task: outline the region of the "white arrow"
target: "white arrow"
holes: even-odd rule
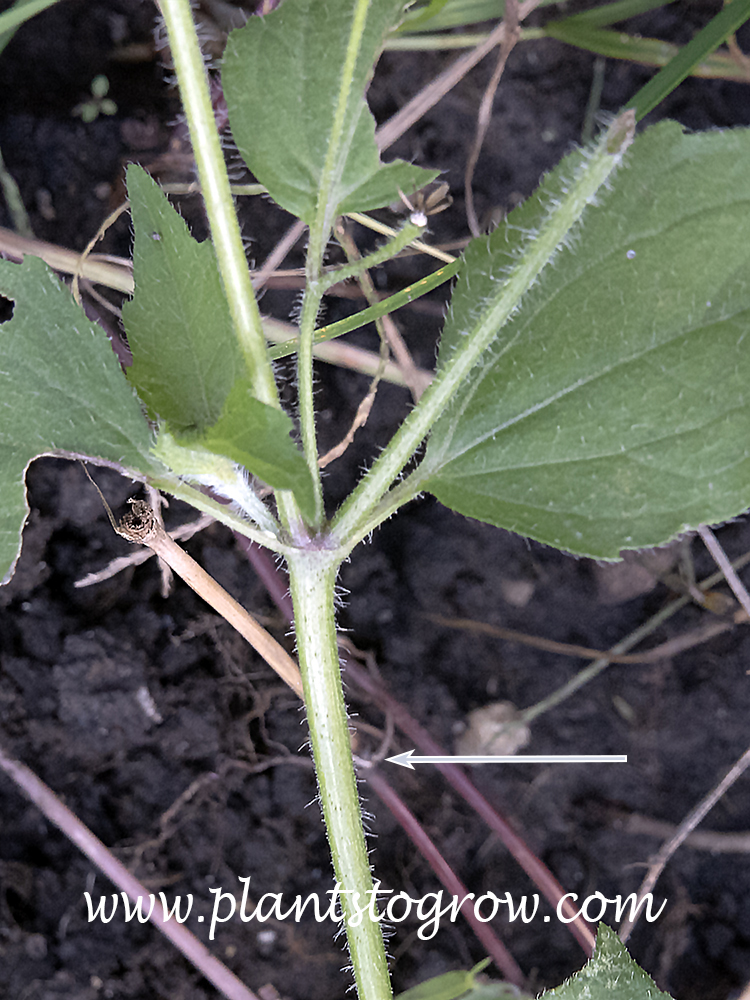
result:
[[[627,762],[627,755],[496,755],[492,756],[472,755],[438,755],[414,756],[414,749],[386,759],[387,762],[391,762],[413,770],[413,764],[438,764],[445,763],[474,765],[479,764],[538,763],[604,763]]]

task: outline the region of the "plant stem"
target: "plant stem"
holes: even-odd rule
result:
[[[336,109],[328,142],[328,147],[319,185],[315,214],[310,226],[311,245],[328,238],[338,212],[338,201],[335,195],[346,161],[346,155],[354,134],[346,134],[348,106],[352,96],[353,82],[371,0],[357,0],[349,32],[349,37],[336,104]]]
[[[322,280],[325,291],[341,281],[351,278],[358,278],[368,270],[381,265],[394,257],[417,239],[424,231],[424,225],[414,221],[414,214],[394,235],[390,240],[371,253],[332,270],[327,272]]]
[[[307,277],[300,320],[299,337],[298,377],[300,406],[300,417],[303,447],[313,479],[316,485],[317,525],[321,523],[323,516],[322,486],[318,464],[313,391],[312,351],[316,342],[315,327],[323,295],[331,287],[341,281],[362,275],[369,268],[385,263],[415,240],[424,230],[424,220],[413,214],[388,242],[363,259],[349,263],[329,272],[322,273],[322,267],[325,244],[313,241],[312,230],[307,258]]]
[[[326,249],[338,209],[337,189],[352,136],[346,134],[347,109],[352,90],[352,84],[367,18],[370,0],[357,0],[353,15],[346,54],[326,156],[321,175],[314,216],[309,224],[309,238],[306,262],[306,287],[301,311],[297,368],[300,426],[303,449],[316,489],[316,527],[320,527],[323,519],[323,503],[317,446],[313,384],[313,339],[321,301],[326,288],[323,267]]]
[[[433,272],[426,277],[387,297],[373,307],[369,307],[347,318],[317,329],[314,338],[314,346],[330,341],[394,311],[412,302],[450,280],[458,273],[460,261],[453,262]],[[298,337],[293,337],[279,342],[270,348],[271,359],[276,360],[296,353],[298,346]],[[0,229],[0,235],[4,236],[6,232]],[[265,328],[268,332],[268,320]]]
[[[516,309],[523,296],[535,282],[558,248],[621,160],[622,156],[634,137],[635,117],[633,111],[626,111],[617,118],[579,173],[570,184],[566,196],[550,211],[537,236],[515,268],[498,287],[498,293],[487,304],[474,329],[468,332],[383,452],[342,507],[333,522],[332,528],[338,543],[349,549],[363,536],[362,532],[373,530],[372,513],[421,444],[499,331]],[[427,470],[421,467],[409,477],[411,495],[416,494],[436,468]],[[392,512],[392,505],[385,504],[385,516]]]
[[[293,550],[291,544],[281,540],[272,532],[263,530],[250,523],[230,507],[199,491],[199,489],[186,483],[175,473],[165,471],[165,475],[148,477],[148,482],[156,488],[165,492],[203,512],[209,514],[216,520],[224,524],[232,530],[243,535],[259,546],[270,549],[282,556]]]
[[[217,260],[237,337],[247,366],[256,399],[280,409],[278,392],[264,336],[260,314],[251,281],[213,112],[203,59],[198,41],[189,0],[161,0],[161,8],[164,16],[194,152]],[[277,500],[281,521],[294,537],[302,531],[302,518],[293,495],[287,491],[278,491]],[[314,480],[320,477],[316,467]]]
[[[352,532],[341,544],[347,555],[362,541],[366,538],[381,524],[395,514],[404,506],[417,498],[423,491],[423,487],[418,477],[419,467],[412,474],[405,477],[383,496],[379,502],[366,514]],[[429,390],[429,385],[421,398],[419,404]],[[339,530],[335,530],[336,537],[340,539]]]
[[[298,406],[302,447],[315,488],[315,527],[320,526],[324,516],[322,486],[318,458],[313,379],[313,344],[315,328],[323,294],[323,284],[320,278],[321,267],[327,234],[324,241],[313,242],[313,235],[311,230],[306,266],[306,282],[300,318],[297,365]]]
[[[161,0],[161,8],[166,24],[184,109],[189,123],[190,134],[216,255],[237,337],[246,362],[256,397],[265,403],[276,407],[280,406],[275,380],[266,349],[260,315],[250,278],[211,102],[203,59],[198,41],[189,0]]]
[[[135,513],[137,503],[149,513],[137,515],[140,519],[134,528],[131,523],[134,519],[133,513],[122,520],[119,526],[114,525],[118,534],[137,544],[146,545],[158,556],[186,583],[244,637],[247,641],[297,694],[302,698],[302,685],[297,665],[282,646],[184,550],[167,534],[160,520],[148,506],[141,501],[136,501],[133,507]]]
[[[388,242],[366,257],[349,263],[326,273],[322,273],[324,245],[314,244],[311,235],[307,258],[307,277],[300,320],[298,370],[301,426],[303,447],[316,488],[316,527],[321,524],[323,517],[322,486],[318,462],[312,377],[313,373],[312,365],[313,351],[316,342],[315,327],[323,295],[327,290],[340,281],[365,274],[369,268],[385,263],[414,241],[424,230],[425,219],[413,214]]]
[[[50,822],[55,824],[63,833],[106,877],[135,903],[149,899],[149,892],[73,812],[65,806],[58,796],[27,767],[7,754],[0,745],[0,770],[9,776]],[[225,966],[209,952],[205,945],[182,924],[168,916],[160,901],[151,911],[149,919],[161,932],[227,1000],[258,1000],[258,996],[247,987]]]
[[[352,925],[352,919],[357,912],[357,900],[362,909],[369,905],[373,888],[353,764],[341,678],[334,615],[334,588],[340,557],[336,551],[299,551],[289,558],[290,586],[295,615],[295,630],[311,739],[322,809],[326,824],[336,879],[341,888],[340,907],[345,916],[348,945],[360,1000],[390,1000],[391,991],[385,950],[380,925],[366,915]]]
[[[214,495],[230,500],[241,511],[243,516],[256,524],[261,531],[278,539],[279,526],[276,520],[247,480],[243,470],[230,459],[199,448],[191,448],[180,445],[168,431],[162,430],[152,453],[168,468],[178,470],[180,476],[185,482],[206,487],[214,491]]]

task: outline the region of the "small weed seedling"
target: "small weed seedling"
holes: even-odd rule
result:
[[[123,314],[134,363],[125,376],[102,329],[91,324],[59,279],[39,259],[0,263],[0,292],[15,302],[13,317],[0,328],[0,572],[7,580],[17,559],[26,515],[25,470],[40,454],[86,459],[181,498],[285,559],[293,598],[297,649],[314,760],[357,989],[362,1000],[387,1000],[391,991],[380,923],[350,919],[373,885],[359,804],[340,674],[333,592],[341,562],[386,519],[425,490],[456,511],[577,554],[613,561],[623,550],[658,545],[689,529],[735,517],[750,505],[750,133],[742,130],[689,135],[669,122],[635,136],[636,122],[650,107],[645,99],[617,117],[596,144],[569,155],[491,236],[473,239],[460,261],[434,379],[394,436],[331,519],[326,516],[319,460],[313,386],[313,355],[322,297],[333,284],[390,258],[423,234],[427,219],[418,204],[395,236],[369,257],[327,269],[326,251],[341,214],[378,209],[432,182],[436,173],[399,161],[382,164],[364,93],[385,36],[402,15],[402,0],[291,0],[230,34],[221,76],[234,140],[250,170],[275,201],[310,229],[298,337],[282,350],[297,352],[298,423],[284,411],[245,257],[188,0],[161,0],[211,229],[211,240],[198,244],[155,182],[133,165],[127,177],[135,230],[135,292]],[[632,969],[614,937],[603,932],[596,958],[578,982],[555,991],[557,996],[654,996],[644,974]]]
[[[81,118],[84,123],[90,123],[94,121],[101,115],[111,116],[117,114],[117,105],[107,95],[109,91],[109,82],[106,76],[98,75],[92,80],[90,88],[91,97],[75,106],[71,113]]]

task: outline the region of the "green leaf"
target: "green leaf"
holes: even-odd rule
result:
[[[0,292],[15,302],[13,318],[0,326],[0,578],[7,583],[21,548],[21,534],[28,511],[25,496],[25,473],[31,461],[38,456],[86,457],[140,478],[146,471],[163,471],[149,454],[153,439],[140,404],[124,376],[104,330],[89,322],[70,294],[43,262],[28,255],[20,265],[0,259]]]
[[[750,267],[750,171],[750,130],[686,135],[672,122],[651,129],[635,141],[610,190],[585,215],[572,243],[559,249],[553,264],[523,300],[434,429],[420,473],[422,484],[445,504],[461,512],[581,555],[614,559],[622,549],[657,545],[701,523],[715,523],[738,515],[750,505]],[[443,339],[439,360],[444,365],[457,343],[489,312],[503,285],[504,276],[533,235],[546,208],[559,194],[580,152],[562,163],[535,197],[513,214],[490,238],[474,241],[467,251]]]
[[[222,78],[234,139],[245,162],[279,205],[311,225],[322,193],[330,219],[344,211],[364,211],[383,206],[398,198],[399,188],[407,193],[422,187],[437,175],[399,160],[382,166],[374,137],[375,123],[363,97],[386,33],[401,15],[403,0],[370,0],[361,37],[357,33],[363,0],[286,0],[277,10],[264,17],[251,17],[245,26],[231,33],[224,55]]]
[[[491,959],[487,958],[469,970],[456,970],[433,977],[397,995],[396,1000],[454,1000],[467,994],[474,987],[476,974],[484,969],[490,963]]]
[[[627,103],[635,109],[638,120],[659,103],[689,75],[705,78],[747,81],[747,75],[728,51],[710,52],[702,58],[696,56],[690,59],[688,70],[682,57],[683,49],[655,38],[648,38],[615,30],[604,30],[590,26],[576,17],[554,25],[547,25],[544,30],[546,35],[606,57],[631,61],[647,65],[665,67],[665,77],[658,76],[658,86],[654,87],[651,81]]]
[[[421,6],[412,6],[407,12],[402,23],[397,29],[400,33],[406,30],[412,31],[423,30],[427,24],[427,30],[431,30],[432,26],[431,21],[439,14],[450,0],[426,0],[425,4]]]
[[[232,389],[220,419],[200,436],[177,437],[178,443],[191,447],[200,446],[216,454],[226,456],[243,466],[264,482],[276,489],[293,491],[304,516],[312,519],[315,508],[315,497],[313,483],[306,461],[290,436],[293,430],[293,424],[289,416],[281,410],[265,404],[253,397],[246,384],[239,380]]]
[[[685,46],[678,47],[654,38],[646,38],[612,30],[602,30],[598,25],[609,22],[608,11],[620,4],[612,4],[546,25],[544,31],[546,35],[610,58],[624,59],[664,67],[627,104],[636,111],[636,119],[640,120],[655,107],[689,75],[747,80],[747,76],[728,52],[715,53],[715,49],[750,16],[750,0],[733,0],[734,5],[723,10]]]
[[[123,307],[123,318],[134,361],[127,375],[152,414],[166,420],[175,431],[202,430],[218,419],[235,378],[243,369],[211,241],[199,243],[191,237],[186,225],[155,182],[139,166],[131,165],[127,173],[128,193],[131,201],[135,231],[134,267],[135,297]]]
[[[17,0],[0,15],[0,54],[10,41],[18,27],[27,20],[59,1],[57,0]]]
[[[396,1000],[453,1000],[464,995],[471,988],[471,976],[469,972],[461,970],[446,973],[429,979],[397,995]]]
[[[750,17],[750,0],[735,0],[727,5],[672,58],[669,63],[654,76],[634,97],[630,104],[636,111],[636,117],[639,121],[682,82],[691,72]]]
[[[568,23],[574,21],[592,26],[602,27],[628,19],[645,12],[667,6],[676,0],[616,0],[616,2],[602,4],[591,9],[571,16],[565,19],[565,22],[554,22],[555,24]]]
[[[669,995],[657,989],[653,981],[630,956],[614,931],[600,922],[594,955],[581,970],[559,987],[545,992],[541,995],[540,1000],[608,1000],[670,1000]]]
[[[519,988],[508,982],[490,980],[486,982],[475,984],[471,991],[464,996],[461,1000],[535,1000],[531,994],[519,992]]]

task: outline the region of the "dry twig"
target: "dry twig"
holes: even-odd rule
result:
[[[653,663],[676,655],[732,629],[737,624],[735,620],[726,621],[722,620],[711,622],[704,627],[687,632],[641,653],[629,654],[598,650],[587,647],[552,640],[470,619],[445,617],[435,614],[425,614],[428,619],[441,626],[479,633],[554,653],[593,660],[605,659],[610,663],[633,664],[644,664]]]
[[[475,169],[490,122],[495,95],[509,56],[520,36],[518,0],[505,0],[505,13],[504,17],[505,31],[500,47],[495,69],[482,97],[477,118],[476,131],[465,169],[464,182],[466,211],[469,228],[474,237],[478,237],[481,232],[474,205],[472,182]]]
[[[148,899],[149,892],[125,867],[28,767],[10,757],[0,747],[0,767],[39,809],[46,818],[60,829],[103,873],[135,903],[139,898]],[[168,918],[160,901],[153,909],[150,919],[157,927],[214,986],[229,1000],[258,1000],[257,996],[208,951],[206,947],[185,926]]]
[[[743,854],[750,854],[750,832],[745,831],[735,832],[723,832],[712,830],[694,830],[684,839],[683,843],[694,850],[707,851],[712,853]],[[615,826],[627,834],[656,837],[660,839],[671,839],[678,828],[673,824],[637,813],[633,813],[623,817]]]
[[[495,47],[504,41],[506,28],[504,23],[500,23],[476,48],[458,58],[445,70],[377,130],[376,139],[381,150],[388,148],[393,143],[453,88],[457,83]],[[539,4],[541,0],[527,0],[518,8],[518,20],[523,21]]]
[[[344,454],[353,441],[356,431],[365,425],[373,406],[378,387],[388,361],[389,351],[388,342],[384,334],[382,320],[377,320],[376,325],[380,338],[379,364],[365,396],[359,404],[354,418],[347,432],[341,441],[318,459],[318,466],[322,469]],[[337,227],[336,235],[350,262],[360,259],[357,247],[341,221]],[[375,293],[368,272],[364,271],[359,277],[359,284],[369,303]]]
[[[361,400],[353,420],[347,432],[341,441],[318,459],[318,466],[322,469],[344,454],[353,441],[357,430],[364,426],[371,411],[381,377],[381,373],[376,373],[371,382],[365,397]],[[383,348],[381,352],[384,367],[387,356],[387,342],[383,340]]]
[[[130,203],[126,200],[105,218],[80,255],[78,255],[74,267],[71,288],[73,296],[78,304],[81,305],[81,298],[79,288],[79,279],[86,274],[85,267],[93,248],[99,240],[121,215],[130,208]]]
[[[87,476],[99,495],[115,532],[129,541],[147,546],[176,574],[243,636],[299,697],[303,698],[302,682],[298,666],[285,649],[186,552],[167,534],[159,516],[146,501],[130,499],[131,511],[117,523],[101,491],[91,477],[85,466],[81,463]]]
[[[375,322],[381,338],[381,365],[384,370],[387,359],[387,349],[389,348],[411,393],[414,403],[418,402],[425,388],[424,382],[409,350],[391,315],[385,315]],[[365,270],[357,281],[370,307],[376,305],[382,298],[375,288],[369,273]],[[342,224],[337,231],[337,235],[350,261],[360,257],[356,244]],[[384,356],[382,348],[383,343],[387,344]]]
[[[711,530],[707,525],[702,525],[697,529],[703,541],[746,614],[750,620],[750,595],[738,575],[720,544]]]
[[[679,847],[730,787],[731,787],[750,765],[750,747],[738,760],[719,783],[685,818],[674,833],[665,843],[650,863],[648,872],[637,893],[638,904],[654,887],[668,861]],[[621,926],[619,936],[623,943],[627,941],[640,915],[640,909],[638,909],[635,918],[625,920]]]
[[[74,583],[75,589],[84,588],[102,582],[115,576],[129,567],[143,564],[155,555],[153,551],[145,547],[141,547],[126,556],[116,558],[100,570],[89,574]],[[196,520],[182,525],[168,533],[173,540],[186,540],[207,527],[214,522],[214,518],[207,514],[203,514]]]
[[[12,231],[0,227],[0,254],[14,260],[22,260],[26,254],[42,258],[52,269],[68,274],[73,274],[79,266],[80,254],[76,251],[69,250],[40,240],[20,236]],[[132,273],[132,265],[129,260],[108,255],[91,255],[84,263],[80,273],[90,280],[131,295],[134,288]]]
[[[187,553],[177,545],[160,524],[153,511],[144,501],[131,500],[132,512],[123,517],[119,525],[113,524],[117,533],[130,541],[148,546],[159,557],[205,601],[234,627],[266,661],[279,676],[302,698],[302,683],[298,666],[284,648]]]

